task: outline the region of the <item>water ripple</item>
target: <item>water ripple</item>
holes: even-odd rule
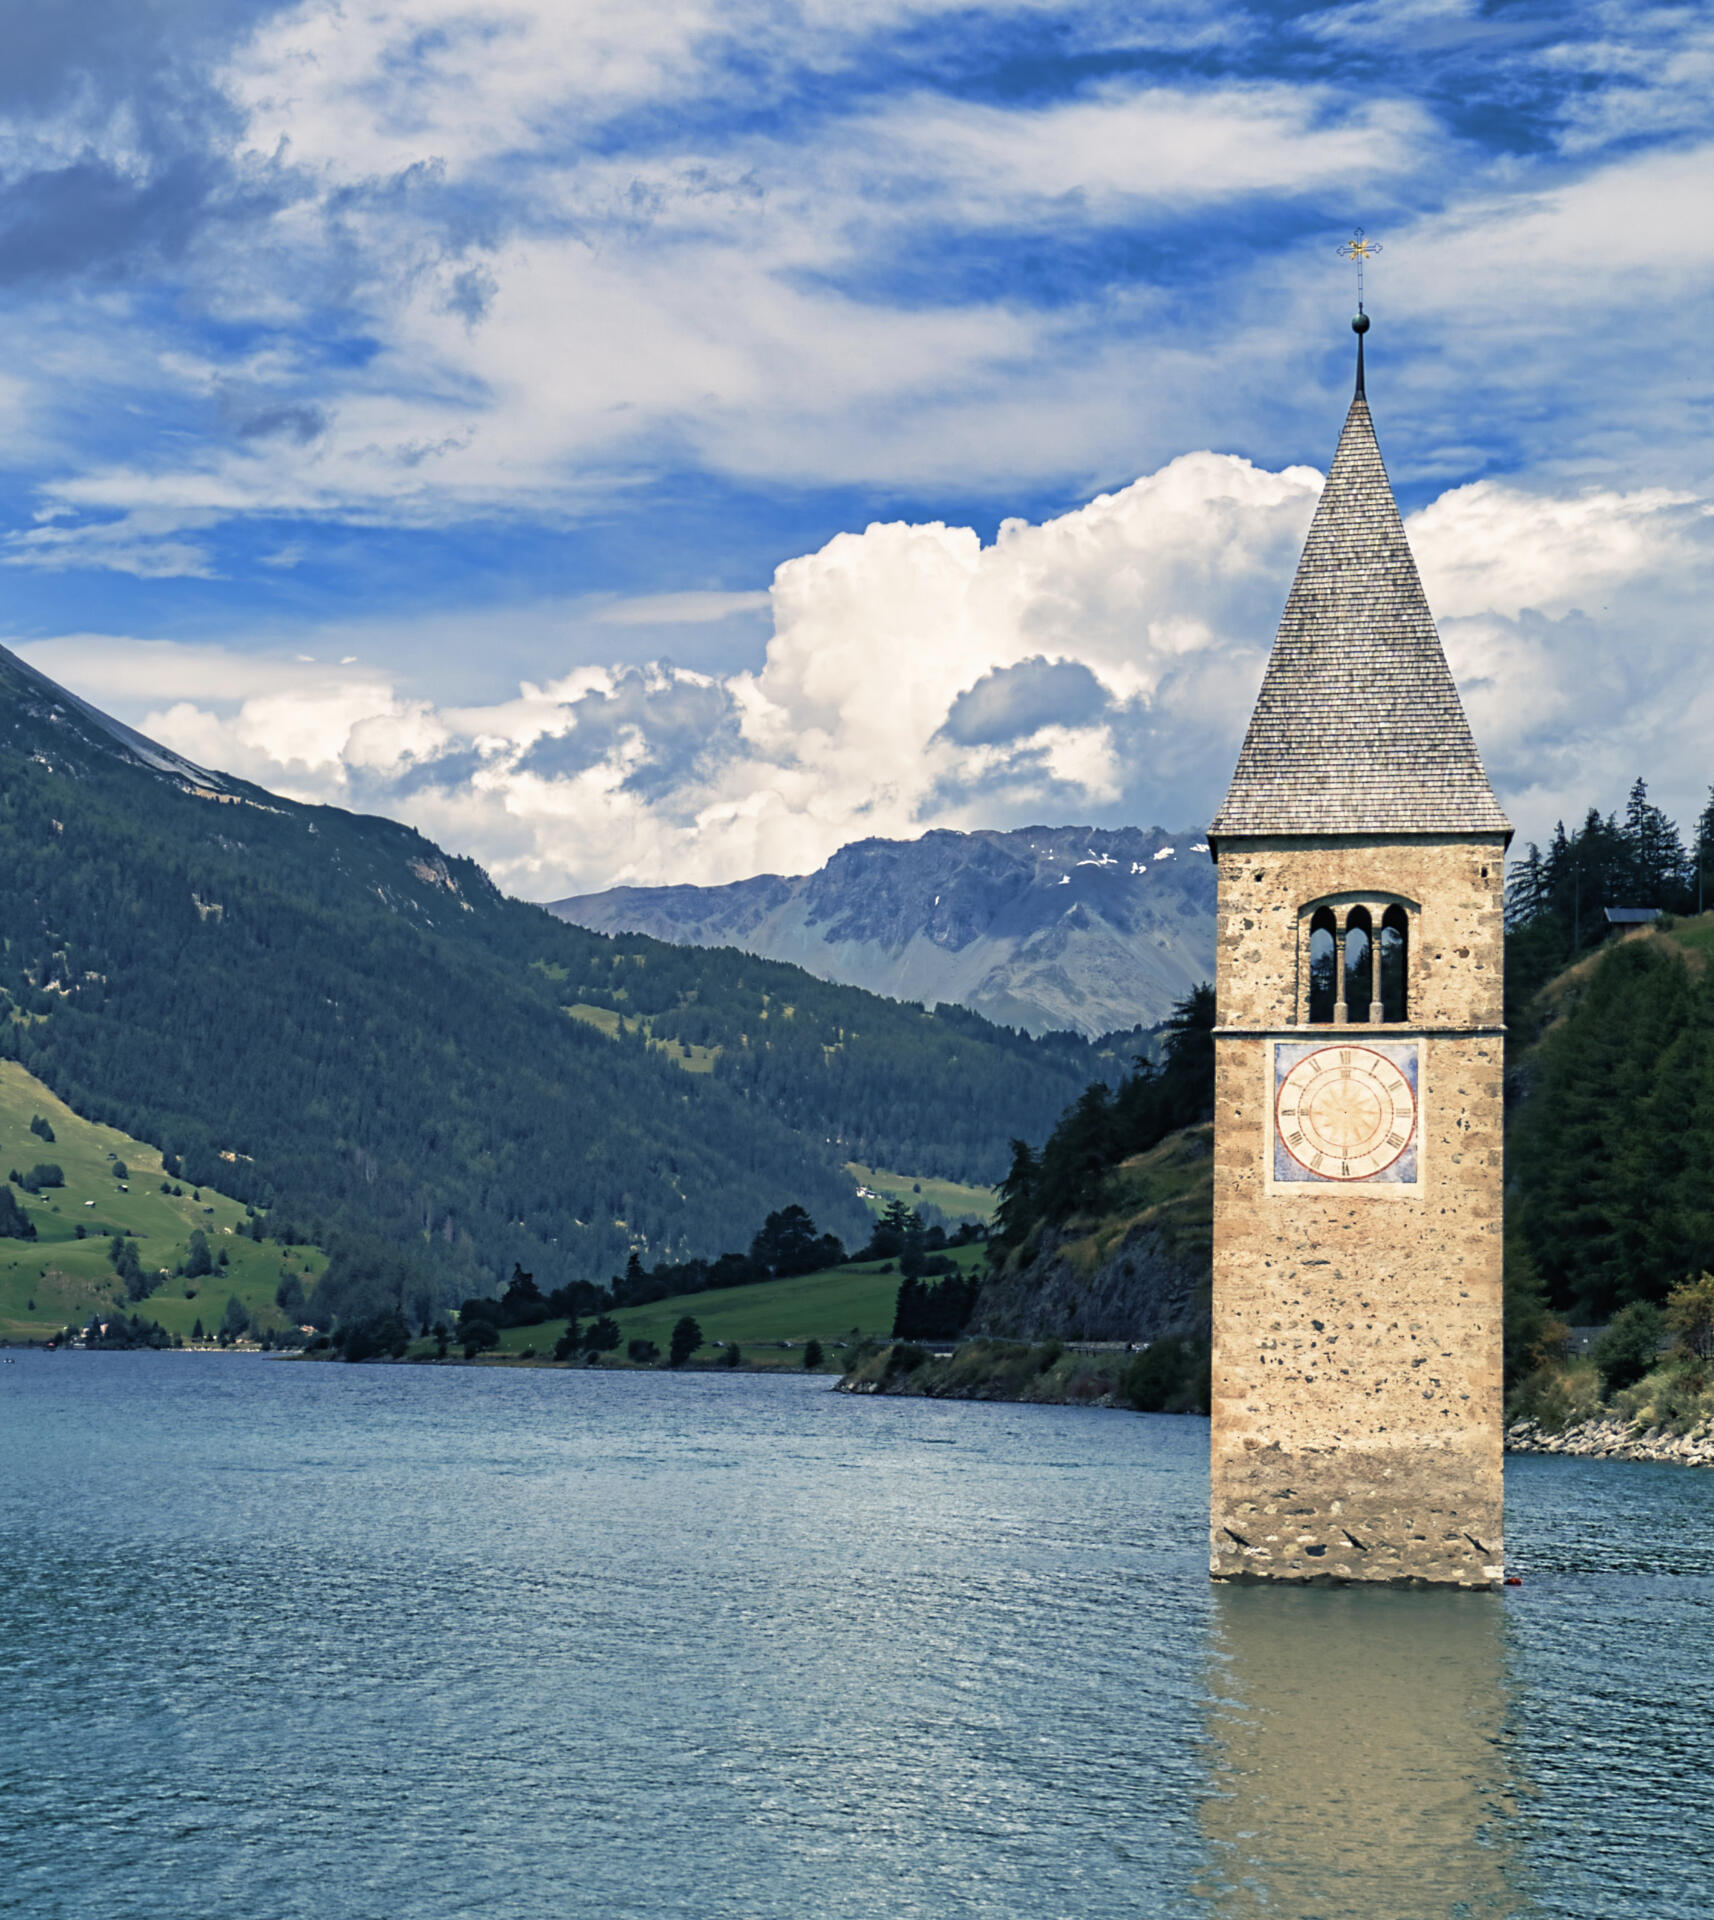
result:
[[[1094,1920],[1120,1915],[1700,1917],[1714,1854],[1708,1807],[1706,1681],[1714,1651],[1714,1474],[1549,1457],[1511,1462],[1509,1538],[1526,1584],[1494,1597],[1211,1590],[1205,1576],[1206,1425],[1095,1412],[844,1399],[814,1380],[289,1366],[220,1356],[22,1355],[0,1388],[0,1912],[113,1920],[378,1920],[579,1915]]]

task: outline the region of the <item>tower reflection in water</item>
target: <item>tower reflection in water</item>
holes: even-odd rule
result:
[[[1205,1908],[1222,1916],[1291,1916],[1293,1920],[1441,1920],[1441,1916],[1521,1916],[1533,1910],[1516,1883],[1503,1602],[1495,1596],[1457,1592],[1222,1586],[1215,1592],[1215,1670],[1210,1677],[1211,1792],[1202,1815],[1211,1855]]]

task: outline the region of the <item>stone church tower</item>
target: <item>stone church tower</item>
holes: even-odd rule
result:
[[[1503,1579],[1501,1377],[1503,880],[1510,829],[1486,778],[1440,644],[1376,442],[1362,377],[1366,316],[1358,312],[1357,388],[1298,569],[1230,789],[1208,836],[1218,870],[1211,1564],[1215,1578],[1427,1582],[1484,1588]]]

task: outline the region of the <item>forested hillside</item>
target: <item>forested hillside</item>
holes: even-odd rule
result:
[[[1714,906],[1714,790],[1699,817],[1686,846],[1674,822],[1649,800],[1646,783],[1639,777],[1631,789],[1623,818],[1591,806],[1581,825],[1570,832],[1559,822],[1545,851],[1533,842],[1510,865],[1507,890],[1507,1024],[1524,1013],[1536,992],[1579,955],[1601,945],[1609,933],[1604,908],[1652,908],[1676,914],[1693,914]]]
[[[652,1260],[746,1245],[768,1212],[795,1202],[849,1240],[868,1228],[844,1159],[989,1180],[1003,1165],[1007,1136],[1041,1127],[1102,1064],[1081,1041],[1031,1042],[962,1013],[936,1016],[733,953],[687,953],[638,936],[610,941],[500,895],[480,870],[396,823],[287,802],[242,782],[201,772],[106,719],[0,649],[0,1011],[0,1044],[77,1109],[178,1155],[186,1175],[319,1225],[379,1232],[439,1268],[451,1293],[479,1291],[521,1263],[548,1285],[616,1270],[636,1248]]]
[[[1532,845],[1514,866],[1508,890],[1508,1289],[1518,1300],[1538,1287],[1552,1309],[1579,1322],[1600,1321],[1631,1300],[1662,1302],[1673,1287],[1714,1263],[1714,918],[1675,919],[1714,902],[1714,794],[1703,811],[1688,848],[1637,780],[1623,818],[1591,809],[1576,832],[1559,828],[1545,853]],[[1657,907],[1665,913],[1656,930],[1615,941],[1601,911],[1608,906]]]
[[[833,1143],[843,1159],[991,1186],[1007,1165],[1007,1133],[996,1118],[1005,1113],[1016,1131],[1042,1132],[1093,1075],[1116,1079],[1145,1037],[1093,1047],[1073,1034],[1054,1034],[1035,1040],[954,1005],[929,1011],[816,979],[795,967],[730,950],[669,946],[644,936],[582,936],[585,971],[559,979],[559,994],[570,1006],[601,1009],[694,1072],[699,1068],[803,1130]]]
[[[1509,1279],[1514,1286],[1534,1273],[1551,1307],[1576,1323],[1599,1322],[1633,1299],[1661,1303],[1674,1286],[1714,1266],[1714,914],[1632,937],[1584,960],[1549,986],[1514,1024],[1511,1045],[1508,1169]]]

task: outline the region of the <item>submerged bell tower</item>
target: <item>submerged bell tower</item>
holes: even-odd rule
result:
[[[1211,1525],[1211,1571],[1216,1579],[1380,1581],[1491,1587],[1502,1582],[1502,1000],[1504,855],[1511,833],[1480,762],[1383,466],[1365,393],[1363,346],[1370,320],[1358,305],[1356,387],[1228,794],[1208,834],[1218,873]]]

